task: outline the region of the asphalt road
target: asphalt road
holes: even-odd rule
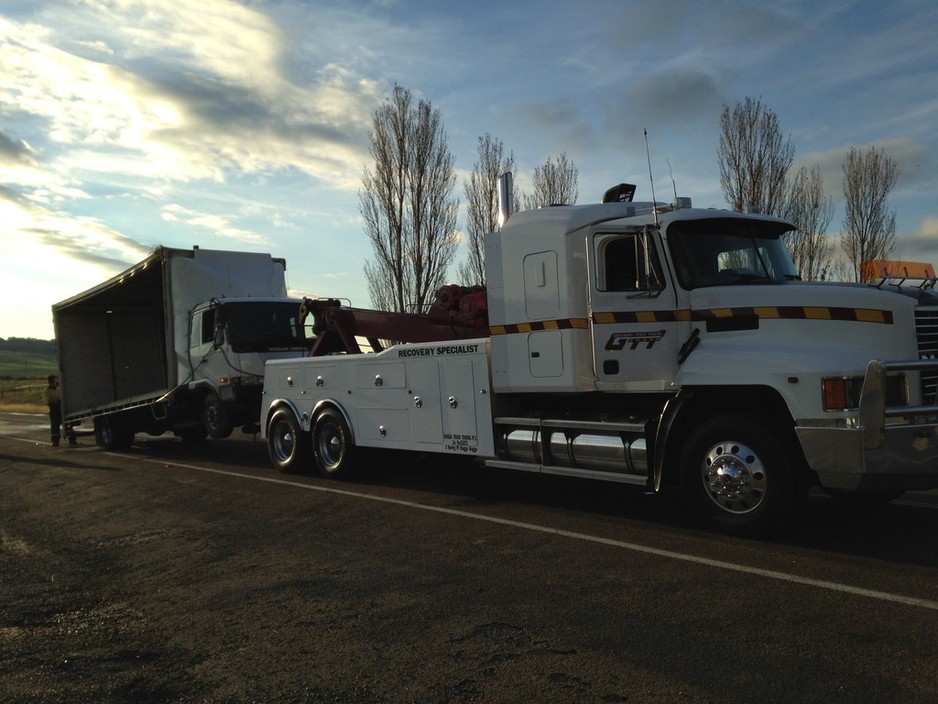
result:
[[[938,502],[935,494],[912,494],[874,513],[853,513],[822,497],[811,497],[795,532],[770,542],[735,539],[703,530],[690,520],[679,500],[629,488],[502,471],[403,455],[374,456],[367,476],[353,483],[278,474],[270,467],[263,443],[246,438],[191,445],[169,437],[145,438],[126,453],[105,453],[84,436],[78,448],[50,448],[42,416],[0,414],[0,702],[685,702],[890,702],[938,702]]]

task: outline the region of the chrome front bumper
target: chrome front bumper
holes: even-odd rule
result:
[[[833,489],[856,490],[924,490],[938,488],[938,405],[886,406],[886,379],[889,372],[938,371],[938,359],[895,362],[872,361],[868,364],[859,405],[857,428],[822,427],[802,425],[796,426],[796,432],[810,468],[816,472],[822,486]]]

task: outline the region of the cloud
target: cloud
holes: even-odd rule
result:
[[[843,164],[851,148],[856,148],[862,153],[873,147],[884,152],[897,163],[898,169],[897,188],[913,189],[932,178],[931,169],[932,155],[928,146],[910,138],[902,137],[895,137],[864,144],[847,144],[825,151],[808,153],[796,159],[793,169],[797,169],[801,164],[810,167],[816,164],[820,167],[825,191],[833,197],[835,202],[843,199]]]
[[[742,47],[764,47],[768,44],[775,45],[802,31],[805,25],[801,21],[782,12],[762,5],[741,3],[735,0],[718,0],[703,4],[690,4],[683,0],[644,0],[620,5],[621,22],[610,22],[606,25],[616,34],[619,41],[627,45],[636,42],[652,43],[658,46],[700,44],[723,54]],[[694,38],[693,42],[679,40],[685,35]],[[620,31],[624,23],[629,29],[628,33]]]
[[[659,72],[636,83],[635,87],[621,93],[616,103],[606,105],[607,121],[651,128],[662,126],[688,126],[700,123],[701,116],[711,112],[717,118],[725,101],[715,76],[704,71]]]
[[[14,140],[6,135],[2,129],[0,129],[0,165],[7,166],[35,166],[35,160],[33,150],[24,142],[20,140]]]
[[[233,224],[231,218],[221,215],[201,212],[176,204],[168,204],[161,209],[163,219],[168,222],[180,223],[192,228],[206,230],[211,234],[238,242],[242,244],[265,245],[269,243],[267,238]]]
[[[938,216],[926,216],[920,223],[914,234],[914,238],[938,242]]]
[[[592,126],[585,118],[581,110],[571,102],[551,100],[524,103],[518,109],[518,118],[533,131],[542,131],[547,134],[549,141],[546,150],[544,143],[540,142],[538,155],[551,150],[555,157],[562,151],[571,154],[594,150],[597,145],[597,139]],[[539,155],[538,164],[542,160]]]
[[[229,2],[184,3],[134,2],[129,0],[111,5],[80,5],[81,22],[89,26],[113,28],[113,34],[95,38],[94,45],[108,45],[110,52],[97,51],[93,59],[60,47],[52,30],[0,19],[0,102],[22,114],[41,118],[48,129],[36,138],[48,139],[47,164],[49,169],[123,172],[137,178],[143,164],[149,177],[182,182],[197,179],[223,181],[228,173],[270,173],[292,168],[330,184],[353,189],[367,154],[367,136],[372,110],[378,99],[378,86],[334,64],[317,67],[302,85],[286,80],[282,65],[283,37],[267,16]],[[123,12],[140,11],[139,20],[129,24]]]
[[[269,16],[246,5],[228,0],[202,0],[198,3],[177,2],[173,0],[115,0],[108,2],[93,0],[48,0],[32,8],[30,30],[42,28],[42,43],[54,46],[66,54],[95,61],[113,58],[139,72],[162,70],[172,73],[182,68],[196,67],[229,83],[269,85],[272,92],[277,90],[278,66],[285,41],[283,33]]]
[[[78,217],[31,202],[9,188],[0,188],[0,220],[5,224],[0,233],[0,245],[6,258],[15,261],[20,254],[34,259],[38,256],[35,248],[48,248],[71,259],[86,263],[112,265],[132,262],[146,255],[148,248],[105,225],[100,220],[89,217]]]
[[[931,215],[923,218],[919,223],[912,236],[899,238],[897,245],[897,258],[926,262],[938,266],[938,216]]]

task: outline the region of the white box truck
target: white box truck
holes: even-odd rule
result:
[[[226,437],[238,426],[253,433],[258,423],[264,364],[269,359],[302,356],[307,348],[299,318],[300,300],[287,295],[284,260],[262,253],[158,247],[144,260],[111,279],[52,307],[62,388],[64,422],[75,424],[93,422],[97,442],[108,448],[128,448],[137,432],[157,435],[170,431],[189,441]]]

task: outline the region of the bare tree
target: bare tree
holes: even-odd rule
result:
[[[523,194],[524,206],[527,209],[563,204],[575,204],[578,197],[578,170],[573,161],[569,159],[565,152],[555,159],[549,157],[543,165],[535,168],[532,180],[533,194]]]
[[[780,216],[796,225],[796,230],[786,236],[786,243],[803,280],[823,280],[829,278],[834,256],[834,248],[826,232],[833,216],[833,206],[832,199],[823,195],[823,183],[819,165],[814,165],[811,169],[801,166],[790,183],[787,197],[780,212]]]
[[[498,229],[498,180],[503,173],[510,172],[515,175],[514,153],[504,156],[503,143],[488,134],[478,138],[478,151],[479,159],[464,186],[467,205],[467,222],[466,233],[469,250],[468,258],[460,267],[459,274],[461,283],[468,286],[485,284],[484,253],[484,236]]]
[[[392,94],[374,113],[370,152],[375,161],[374,171],[365,167],[359,197],[367,234],[372,244],[375,259],[365,263],[364,270],[372,305],[378,308],[400,312],[425,311],[437,289],[444,284],[448,267],[455,257],[458,241],[456,230],[458,200],[451,198],[455,183],[454,160],[449,150],[440,112],[422,99],[415,105],[410,91],[395,84]]]
[[[845,253],[842,248],[836,248],[825,280],[845,282],[851,280],[851,274],[852,266]]]
[[[747,97],[743,103],[738,103],[732,111],[725,105],[720,120],[721,130],[718,150],[721,184],[726,199],[733,210],[744,211],[749,208],[768,214],[777,214],[784,203],[786,191],[786,176],[794,157],[794,147],[789,139],[783,137],[776,114],[757,100]]]
[[[896,184],[898,177],[898,165],[883,151],[872,146],[863,154],[856,148],[851,148],[843,164],[845,207],[841,244],[851,265],[854,280],[859,281],[862,276],[862,263],[869,260],[887,258],[896,246],[896,211],[890,211],[887,204],[887,197]]]

